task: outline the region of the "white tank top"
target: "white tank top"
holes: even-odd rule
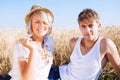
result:
[[[77,41],[77,42],[73,51],[71,55],[70,60],[71,60],[69,64],[60,66],[59,68],[60,74],[61,79],[64,80],[97,80],[102,72],[102,70],[100,58],[100,43],[101,39],[100,37],[92,48],[86,55],[82,55],[80,48],[80,43],[82,39],[83,38],[79,38]]]

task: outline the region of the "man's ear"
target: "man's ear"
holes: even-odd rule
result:
[[[98,23],[98,28],[101,29],[102,27],[101,23]]]

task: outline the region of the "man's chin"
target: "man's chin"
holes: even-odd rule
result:
[[[94,40],[92,39],[94,38],[88,37],[86,38],[85,39],[85,40],[90,41]]]

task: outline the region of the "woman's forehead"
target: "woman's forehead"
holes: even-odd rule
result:
[[[41,20],[47,22],[48,22],[47,17],[47,16],[40,14],[33,14],[31,17],[32,20]]]

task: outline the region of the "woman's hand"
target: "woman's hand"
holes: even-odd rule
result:
[[[33,42],[31,38],[27,37],[23,38],[21,38],[20,41],[22,45],[30,50],[34,49],[33,48],[31,44],[29,43]]]

